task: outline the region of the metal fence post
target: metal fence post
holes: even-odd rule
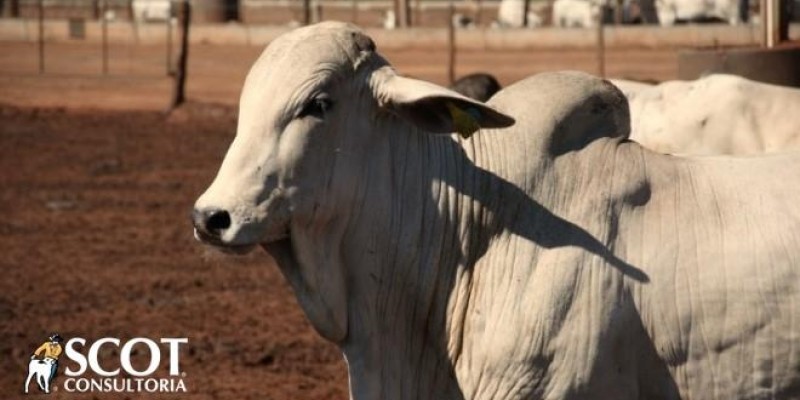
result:
[[[311,0],[303,0],[303,24],[306,25],[310,25],[311,23]]]
[[[358,25],[358,0],[351,0],[351,19],[352,23]]]
[[[455,61],[456,53],[455,32],[455,28],[453,23],[453,19],[455,12],[455,6],[453,0],[448,0],[448,38],[447,42],[448,46],[448,68],[447,72],[448,76],[448,84],[451,85],[455,82]]]
[[[605,61],[605,49],[604,26],[604,19],[605,7],[600,5],[600,11],[598,20],[597,39],[597,52],[598,74],[600,77],[605,78],[606,74]]]
[[[100,17],[101,18],[102,34],[102,71],[103,75],[108,75],[108,31],[107,8],[107,0],[102,0],[102,5]]]
[[[39,69],[39,73],[42,74],[45,72],[45,63],[44,40],[44,0],[38,0],[38,37]]]
[[[529,0],[524,0],[523,5],[522,26],[523,28],[527,28],[529,23],[528,18],[528,14],[530,10],[530,7]]]
[[[791,4],[785,0],[762,0],[761,3],[762,16],[764,29],[764,40],[765,47],[770,48],[777,46],[781,42],[788,39],[788,18],[787,7]]]
[[[175,86],[173,99],[171,107],[173,109],[181,105],[186,100],[185,91],[185,85],[187,74],[187,65],[189,45],[189,32],[191,16],[191,4],[189,0],[183,0],[181,3],[181,13],[180,17],[181,23],[181,43],[176,74],[175,75]]]
[[[321,21],[322,21],[323,15],[323,11],[322,0],[314,0],[314,5],[312,11],[312,19],[313,23],[317,23]]]
[[[169,1],[169,7],[168,16],[166,20],[166,68],[167,76],[172,76],[174,73],[172,63],[172,38],[173,34],[172,29],[172,21],[174,1]]]

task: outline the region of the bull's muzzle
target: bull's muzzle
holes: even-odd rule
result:
[[[212,244],[222,244],[221,241],[222,234],[231,226],[231,219],[230,215],[226,210],[216,209],[194,209],[191,215],[196,235],[200,240],[208,242]]]

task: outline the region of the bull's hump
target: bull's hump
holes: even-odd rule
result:
[[[539,135],[547,149],[555,155],[582,148],[592,141],[602,137],[628,137],[630,132],[630,117],[628,103],[623,93],[608,81],[583,73],[570,71],[539,74],[515,83],[493,97],[488,104],[512,116],[518,121],[515,129],[529,130],[531,135]]]

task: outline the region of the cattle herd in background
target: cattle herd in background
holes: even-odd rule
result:
[[[552,2],[529,2],[526,7],[526,0],[501,0],[496,27],[537,27],[547,25],[548,19],[552,26],[572,28],[587,28],[596,26],[601,17],[605,23],[637,24],[641,23],[668,26],[684,23],[695,23],[720,22],[736,25],[759,20],[758,0],[624,0],[619,2],[614,0],[556,0]],[[791,19],[800,17],[800,10],[800,0],[788,0],[786,11]],[[469,22],[460,16],[452,22],[457,26],[469,26]]]
[[[552,21],[554,26],[565,27],[595,27],[600,18],[604,5],[607,11],[602,17],[605,22],[609,23],[614,21],[613,13],[616,7],[620,7],[620,22],[627,23],[653,23],[657,22],[663,26],[669,26],[685,22],[704,22],[719,21],[735,25],[749,21],[750,5],[748,0],[712,0],[708,1],[686,0],[672,0],[644,1],[626,0],[620,3],[604,0],[554,0],[552,11]]]

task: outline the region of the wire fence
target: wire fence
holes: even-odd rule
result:
[[[523,19],[531,26],[544,26],[561,22],[553,19],[553,0],[190,0],[193,10],[192,23],[235,21],[246,24],[289,25],[303,24],[332,19],[350,22],[366,27],[441,27],[453,22],[448,10],[452,2],[454,11],[464,24],[478,27],[501,23],[515,23],[507,17]],[[152,22],[162,21],[174,12],[176,0],[0,0],[0,16],[8,18],[38,18],[42,7],[47,19],[75,19],[98,20],[103,16],[110,20],[123,21]],[[597,14],[599,6],[605,6],[605,23],[657,23],[656,4],[669,4],[669,2],[654,0],[562,0],[559,7],[571,7],[572,13],[582,13],[586,7],[594,7],[590,12]],[[750,14],[758,11],[761,0],[730,0],[725,7],[730,16],[716,16],[722,19],[735,17],[746,22]],[[800,0],[779,0],[790,9],[798,9]]]
[[[164,78],[174,75],[178,49],[176,44],[180,37],[178,12],[183,3],[179,1],[133,0],[0,0],[3,17],[0,21],[5,32],[15,32],[25,43],[4,43],[16,55],[11,61],[4,57],[0,60],[0,70],[4,73],[25,73],[54,74],[72,76],[127,76],[143,78]],[[29,45],[30,41],[36,43],[35,49]]]
[[[53,74],[73,76],[121,76],[163,79],[177,74],[176,68],[181,30],[179,12],[186,0],[0,0],[0,22],[3,32],[15,31],[27,43],[34,42],[36,46],[6,43],[14,57],[0,55],[0,72],[7,74]],[[499,0],[243,0],[190,0],[192,24],[197,26],[213,23],[236,23],[244,25],[296,26],[326,20],[348,21],[364,27],[396,28],[402,24],[423,27],[442,27],[450,25],[455,15],[470,26],[487,26],[497,19]],[[531,0],[536,7],[549,6],[548,0]],[[398,6],[407,10],[405,22],[398,15]]]
[[[404,25],[422,27],[442,27],[449,23],[449,0],[223,0],[192,0],[193,15],[192,23],[240,22],[246,24],[293,25],[317,22],[323,20],[337,20],[355,23],[367,27],[385,27],[389,25]],[[171,14],[174,18],[175,0],[0,0],[0,16],[7,18],[19,18],[36,19],[42,11],[47,19],[73,19],[98,20],[102,17],[115,21],[156,22],[165,20]],[[501,0],[454,0],[455,13],[467,18],[475,26],[487,26],[496,20]],[[546,18],[553,0],[529,0],[531,9]]]
[[[197,27],[207,24],[231,24],[238,26],[295,26],[326,20],[348,21],[364,27],[400,28],[405,27],[448,28],[449,78],[453,78],[455,51],[454,29],[521,27],[533,27],[554,25],[569,26],[555,17],[554,0],[0,0],[0,28],[5,32],[17,30],[26,43],[4,44],[8,51],[0,55],[0,73],[77,75],[90,77],[117,76],[151,79],[185,76],[185,71],[179,71],[183,19]],[[600,75],[605,75],[604,34],[602,23],[655,23],[653,0],[585,0],[584,4],[601,3],[599,15],[593,15],[585,21],[597,23],[597,70]],[[739,7],[745,14],[760,2],[777,0],[742,0]],[[191,5],[191,17],[182,19],[185,4]],[[792,5],[800,0],[788,0]]]

